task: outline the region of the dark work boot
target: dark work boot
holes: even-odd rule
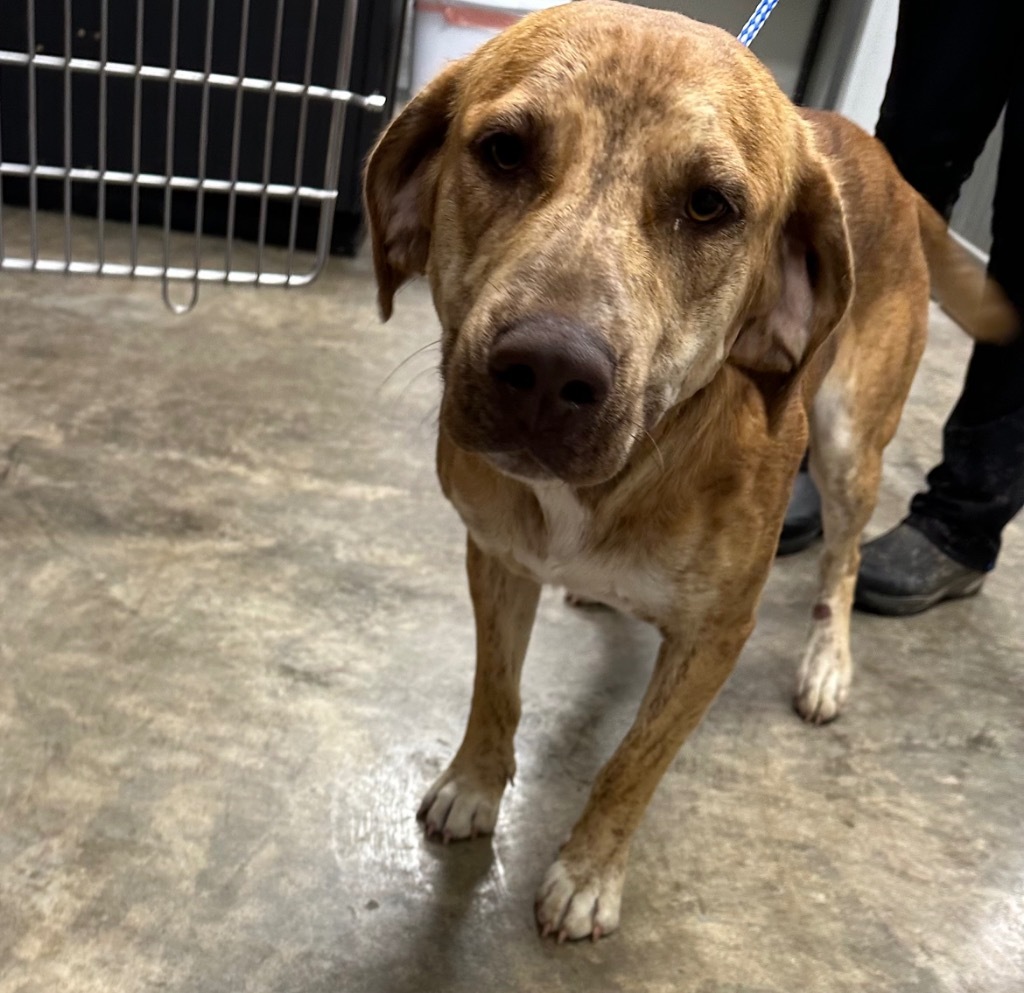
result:
[[[803,467],[797,475],[786,513],[777,549],[777,555],[789,555],[800,551],[811,545],[822,533],[822,524],[820,496],[808,471]]]
[[[924,611],[945,600],[973,595],[981,589],[986,573],[961,564],[944,553],[921,531],[904,521],[893,529],[863,545],[854,602],[859,609],[874,613],[896,616],[909,615]]]

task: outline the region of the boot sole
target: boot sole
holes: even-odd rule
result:
[[[780,538],[776,552],[776,556],[783,557],[797,553],[809,547],[823,537],[823,530],[819,527],[816,529],[810,530],[785,538]]]
[[[985,575],[962,577],[952,581],[939,589],[925,594],[900,595],[883,593],[873,590],[863,588],[858,584],[855,593],[855,607],[863,611],[886,616],[907,616],[923,612],[944,601],[964,598],[975,595],[982,589]]]

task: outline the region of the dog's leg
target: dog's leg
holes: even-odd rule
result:
[[[467,544],[467,569],[476,625],[477,657],[472,704],[463,742],[448,768],[429,790],[420,805],[418,817],[425,822],[427,834],[441,836],[446,842],[491,833],[495,828],[501,796],[515,772],[513,739],[520,715],[520,676],[538,602],[540,585],[532,580],[510,573],[500,562],[481,551],[470,537]]]
[[[554,864],[549,868],[537,896],[536,917],[544,935],[555,933],[559,939],[597,938],[614,930],[619,922],[621,896],[631,838],[662,775],[691,731],[696,727],[732,669],[753,624],[752,620],[728,626],[719,621],[702,639],[665,637],[655,670],[633,726],[597,778],[584,811]]]
[[[829,378],[816,399],[812,416],[811,473],[821,493],[824,534],[824,547],[820,562],[819,590],[812,612],[812,628],[799,669],[795,705],[802,718],[812,723],[825,723],[837,717],[846,698],[852,675],[850,644],[850,616],[860,556],[860,538],[875,506],[881,470],[881,445],[873,438],[866,438],[850,413],[851,400],[839,387],[841,380]]]

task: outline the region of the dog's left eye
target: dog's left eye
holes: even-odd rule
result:
[[[480,147],[484,158],[487,163],[499,171],[508,173],[516,171],[524,165],[526,158],[526,148],[523,139],[519,136],[510,132],[496,132],[485,138]]]
[[[697,223],[706,224],[724,217],[731,209],[729,202],[719,191],[711,187],[699,187],[689,195],[686,206],[686,212],[688,217]]]

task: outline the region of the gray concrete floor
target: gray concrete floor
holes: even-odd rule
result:
[[[155,284],[0,275],[0,992],[168,991],[198,993],[361,991],[602,990],[762,993],[896,991],[1002,993],[1024,989],[1024,614],[1024,532],[1011,526],[1002,563],[979,597],[908,620],[855,617],[856,684],[848,710],[834,726],[806,728],[789,702],[816,572],[812,552],[778,563],[764,596],[760,624],[711,714],[670,769],[638,835],[624,897],[622,932],[600,943],[561,948],[537,938],[532,921],[533,891],[583,803],[591,778],[627,726],[652,665],[653,632],[610,612],[576,611],[546,593],[527,667],[517,783],[507,797],[495,839],[444,848],[424,841],[413,817],[420,795],[458,743],[467,706],[473,651],[460,525],[433,482],[436,332],[424,286],[404,290],[394,322],[379,326],[366,262],[339,262],[309,291],[205,290],[195,313],[180,319],[163,310]],[[957,391],[968,345],[940,316],[899,437],[892,447],[874,533],[893,522],[936,455],[942,420]]]

